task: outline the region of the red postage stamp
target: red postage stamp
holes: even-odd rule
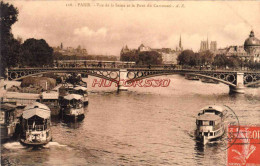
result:
[[[229,139],[227,153],[228,158],[227,161],[227,166],[235,166],[233,165],[240,166],[260,166],[260,126],[229,126],[228,129],[228,137]]]

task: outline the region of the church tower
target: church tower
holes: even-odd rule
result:
[[[179,44],[177,48],[176,46],[176,51],[183,51],[182,40],[181,41],[181,36],[180,34]]]
[[[182,43],[181,36],[180,34],[179,47],[180,51],[183,51]]]

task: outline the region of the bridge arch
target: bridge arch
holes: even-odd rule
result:
[[[115,78],[113,78],[106,76],[102,75],[104,74],[100,74],[93,72],[84,72],[88,75],[100,78],[111,81],[111,82],[118,83],[119,73],[115,72],[113,72],[117,74],[113,77]],[[11,79],[15,81],[18,81],[31,76],[35,76],[48,73],[75,73],[72,71],[46,71],[42,72],[39,72],[25,75],[18,78]],[[9,77],[10,77],[12,73],[11,73]],[[16,76],[18,75],[16,72]],[[80,72],[82,73],[84,73],[82,72],[84,71]]]
[[[254,82],[251,82],[244,85],[247,87],[253,86],[259,84],[260,84],[260,80]]]
[[[202,78],[206,78],[214,80],[222,83],[232,87],[236,87],[236,85],[235,84],[220,78],[215,77],[211,76],[198,73],[154,73],[156,74],[151,74],[143,76],[141,76],[134,78],[128,80],[128,82],[131,82],[140,80],[148,78],[160,76],[167,75],[185,74],[193,75],[194,76],[198,76]]]

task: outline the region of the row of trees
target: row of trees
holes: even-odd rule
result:
[[[115,56],[109,55],[111,56],[103,55],[88,55],[84,56],[72,55],[73,56],[67,55],[63,55],[59,52],[55,52],[53,53],[54,57],[54,60],[98,60],[102,61],[100,60],[109,61],[116,61],[118,60],[116,56]]]
[[[184,50],[178,57],[177,59],[179,64],[181,65],[196,66],[204,66],[209,65],[220,68],[225,68],[227,67],[232,68],[236,68],[247,67],[252,69],[256,69],[260,68],[260,64],[258,63],[254,63],[253,61],[249,60],[244,61],[239,58],[240,57],[233,55],[235,56],[228,57],[223,54],[221,54],[214,56],[212,52],[208,51],[201,52],[197,53],[195,53],[191,50]]]
[[[5,73],[5,68],[15,67],[22,66],[29,66],[34,67],[52,64],[53,60],[53,49],[47,44],[45,40],[42,39],[38,40],[32,38],[26,40],[23,44],[21,38],[15,39],[11,31],[11,27],[14,23],[18,21],[18,9],[8,3],[1,1],[0,4],[0,13],[1,11],[0,20],[0,25],[1,33],[0,37],[1,45],[1,54],[0,58],[1,62],[0,71],[2,77]]]
[[[2,0],[0,3],[0,28],[1,32],[0,39],[1,43],[0,70],[0,75],[3,76],[5,75],[5,69],[12,67],[34,67],[53,66],[53,60],[95,60],[106,60],[115,61],[118,59],[114,56],[93,55],[83,56],[69,56],[63,55],[58,52],[53,52],[53,50],[44,39],[37,40],[32,38],[28,39],[23,42],[21,38],[15,39],[11,31],[11,28],[14,23],[18,21],[18,9],[8,3],[4,3]],[[82,49],[79,46],[78,49]]]
[[[140,52],[137,50],[133,51],[131,51],[124,53],[121,54],[120,59],[122,61],[131,61],[136,62],[137,65],[158,65],[162,64],[162,55],[155,51],[150,51]]]

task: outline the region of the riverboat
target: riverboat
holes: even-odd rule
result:
[[[16,127],[18,123],[18,119],[16,117],[16,106],[11,104],[0,104],[0,117],[1,135],[1,141],[5,141],[10,138],[14,136],[16,129]]]
[[[186,74],[185,77],[185,79],[190,80],[199,80],[199,77],[194,75]]]
[[[51,118],[51,112],[49,108],[45,105],[38,102],[36,102],[32,104],[25,107],[21,118],[21,124],[22,130],[20,136],[20,140],[23,144],[27,145],[36,146],[44,145],[51,141],[52,137],[51,132],[51,121],[50,116]]]
[[[29,93],[13,92],[7,92],[4,97],[3,100],[3,102],[8,103],[12,103],[16,104],[19,107],[23,108],[28,105],[32,104],[38,100],[40,99],[40,94],[33,93]]]
[[[201,82],[205,83],[218,84],[219,84],[219,82],[215,80],[208,78],[201,78]]]
[[[88,92],[86,87],[81,86],[78,86],[74,87],[73,91],[74,89],[73,93],[76,94],[78,94],[82,96],[83,96],[83,100],[84,106],[88,105]]]
[[[83,120],[85,116],[84,114],[83,99],[84,101],[83,96],[76,94],[68,94],[62,98],[60,102],[61,108],[62,119],[63,117],[64,119],[65,120]]]
[[[58,116],[60,113],[59,96],[59,92],[55,91],[48,91],[46,92],[42,92],[41,97],[40,95],[40,100],[37,100],[41,103],[46,105],[50,108],[51,112],[51,115],[54,116]]]
[[[224,122],[225,116],[227,112],[227,108],[226,110],[225,107],[217,106],[213,105],[215,106],[209,106],[202,108],[198,115],[198,116],[196,119],[196,129],[195,134],[197,139],[203,143],[204,145],[211,141],[215,140],[221,137],[225,132],[225,126]]]

